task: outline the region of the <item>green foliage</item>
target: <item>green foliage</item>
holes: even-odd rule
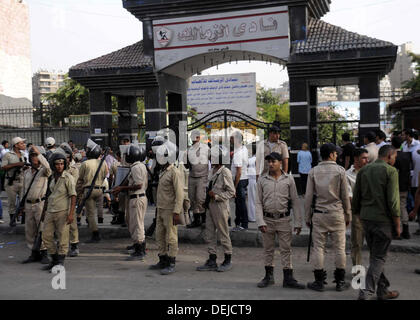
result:
[[[64,81],[64,86],[60,87],[57,92],[46,95],[45,100],[50,106],[50,111],[51,121],[53,125],[58,125],[60,121],[64,122],[64,118],[69,117],[69,115],[74,115],[89,114],[89,93],[87,89],[77,82],[67,77]]]
[[[353,139],[353,132],[347,123],[335,123],[335,129],[336,134],[334,138],[334,124],[318,124],[318,141],[319,145],[332,142],[336,139],[337,145],[341,145],[342,141],[341,136],[346,132],[350,133],[350,138]],[[332,105],[328,107],[318,108],[318,121],[345,121],[347,117],[345,117],[336,111],[337,107],[336,105]]]
[[[420,93],[420,54],[409,53],[412,59],[412,61],[415,65],[416,73],[416,77],[404,83],[403,88],[407,89],[409,90],[409,94]]]

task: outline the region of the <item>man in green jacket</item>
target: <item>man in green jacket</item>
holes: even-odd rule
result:
[[[394,228],[399,237],[401,233],[400,226],[400,205],[398,179],[398,172],[393,166],[395,162],[397,154],[397,150],[388,144],[380,148],[378,155],[378,160],[362,168],[358,173],[352,201],[352,209],[354,214],[360,214],[367,242],[370,252],[370,260],[369,267],[366,278],[366,288],[360,290],[359,299],[364,300],[372,298],[376,289],[377,299],[382,300],[393,299],[399,296],[398,291],[388,291],[390,284],[384,274],[384,267],[387,255],[392,239],[392,228]]]

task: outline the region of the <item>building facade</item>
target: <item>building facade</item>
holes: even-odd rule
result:
[[[407,42],[407,43],[400,45],[398,49],[398,53],[395,65],[389,76],[391,84],[393,90],[397,89],[401,89],[405,81],[411,80],[414,76],[414,70],[412,60],[409,54],[412,50],[413,47],[411,42]]]
[[[49,71],[45,70],[41,70],[33,75],[32,80],[33,100],[33,104],[35,108],[39,108],[41,101],[43,102],[44,106],[48,106],[48,102],[44,99],[46,94],[53,93],[57,92],[58,89],[64,85],[65,74],[62,72]]]
[[[33,123],[32,116],[32,100],[31,67],[30,32],[29,10],[27,5],[21,0],[1,0],[0,3],[0,126],[13,127],[32,127]]]

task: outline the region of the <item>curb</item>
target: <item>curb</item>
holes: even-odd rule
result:
[[[233,246],[238,247],[263,247],[262,238],[262,234],[256,230],[247,230],[249,231],[230,232],[231,241]],[[178,239],[180,243],[199,244],[205,244],[204,233],[204,229],[198,228],[190,229],[182,226],[178,228]],[[420,254],[420,242],[417,238],[409,240],[393,241],[390,248],[390,252],[397,252],[413,254]],[[129,239],[130,235],[127,228],[123,228],[119,226],[99,226],[99,231],[102,239]],[[308,244],[309,234],[303,230],[301,236],[293,235],[292,243],[292,247],[307,247]],[[79,235],[81,242],[90,238],[91,234],[89,228],[85,225],[79,228]],[[0,226],[0,233],[4,234],[8,234],[11,230],[7,223]],[[15,234],[24,235],[24,225],[18,225],[13,232]],[[330,239],[328,239],[326,247],[328,248],[332,248],[332,244]],[[347,243],[350,243],[350,233],[346,234]],[[366,244],[363,249],[367,249]]]

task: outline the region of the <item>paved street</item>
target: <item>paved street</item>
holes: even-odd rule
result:
[[[333,276],[333,258],[330,254],[327,259],[328,282],[327,291],[321,294],[307,289],[299,291],[282,288],[282,272],[279,266],[275,271],[276,285],[265,289],[256,288],[256,284],[264,275],[262,248],[234,248],[233,260],[234,268],[228,273],[207,272],[198,272],[194,269],[207,258],[206,245],[181,244],[177,264],[177,273],[167,276],[162,276],[156,271],[148,270],[148,266],[157,261],[157,247],[154,241],[149,240],[147,256],[144,262],[137,261],[133,262],[125,261],[126,255],[124,248],[130,244],[129,239],[105,240],[98,244],[81,244],[79,257],[66,259],[66,290],[52,290],[51,281],[54,275],[40,269],[42,264],[36,263],[24,265],[19,263],[30,254],[24,243],[23,235],[0,234],[0,281],[2,285],[0,291],[0,299],[165,299],[178,299],[182,300],[209,299],[223,300],[228,299],[240,300],[255,299],[261,300],[282,299],[355,299],[358,293],[353,289],[340,293],[334,291]],[[420,258],[418,254],[390,253],[387,265],[387,274],[394,288],[400,290],[402,299],[420,299],[420,276],[413,273],[414,267],[420,267]],[[294,248],[294,262],[296,279],[305,283],[313,280],[312,267],[306,260],[306,250],[302,248]],[[364,251],[364,263],[367,264],[367,255]],[[223,256],[220,251],[219,260]],[[348,258],[348,272],[350,266]],[[279,264],[279,255],[276,260]]]

